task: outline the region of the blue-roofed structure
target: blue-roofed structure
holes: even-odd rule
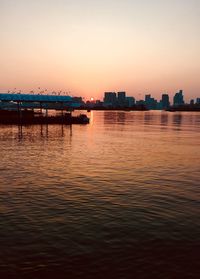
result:
[[[82,97],[75,97],[60,95],[23,94],[10,94],[0,93],[0,124],[16,124],[20,125],[33,124],[85,124],[89,123],[89,119],[86,115],[82,114],[78,116],[73,116],[72,111],[81,107],[82,103]],[[48,110],[52,110],[61,111],[57,114],[51,114],[53,113],[48,114]]]
[[[66,102],[70,102],[72,101],[72,97],[71,96],[55,95],[50,95],[32,94],[20,94],[18,93],[16,94],[0,93],[0,101],[4,101],[23,102],[59,102],[61,103]]]
[[[17,105],[18,104],[22,108],[28,108],[32,109],[37,108],[49,109],[62,110],[72,110],[80,107],[82,104],[80,100],[77,100],[80,98],[74,98],[70,96],[60,95],[56,95],[28,94],[22,94],[18,93],[14,94],[6,93],[0,93],[0,108],[5,109],[9,109],[13,108],[14,109]]]

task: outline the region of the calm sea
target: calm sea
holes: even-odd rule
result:
[[[174,278],[199,278],[200,212],[200,113],[182,112],[183,113],[149,112],[95,111],[88,113],[91,120],[90,125],[80,125],[66,126],[56,125],[42,126],[38,125],[22,127],[14,126],[0,126],[0,277],[4,279],[13,278],[147,278],[169,279]]]

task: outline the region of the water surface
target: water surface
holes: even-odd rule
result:
[[[200,114],[188,112],[174,113],[156,111],[152,112],[95,111],[88,114],[91,120],[90,125],[80,125],[66,126],[56,125],[42,126],[38,125],[22,127],[14,126],[0,126],[1,162],[0,167],[0,278],[63,278],[198,278],[198,256],[200,240],[199,206],[200,186]]]

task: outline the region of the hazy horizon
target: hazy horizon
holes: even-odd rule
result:
[[[0,90],[4,91],[16,89],[26,92],[40,88],[50,91],[66,91],[74,95],[90,98],[102,99],[104,91],[126,91],[128,96],[135,96],[136,100],[149,93],[158,100],[162,93],[168,93],[171,98],[179,89],[183,89],[187,100],[200,97],[200,85],[198,76],[200,69],[200,58],[199,54],[200,44],[200,1],[196,0],[189,1],[185,0],[147,0],[134,1],[104,0],[98,1],[46,0],[41,1],[19,0],[0,0],[1,47],[0,56],[1,67],[0,72]]]

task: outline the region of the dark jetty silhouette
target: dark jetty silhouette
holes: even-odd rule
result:
[[[58,115],[52,115],[44,114],[41,112],[36,112],[32,110],[28,110],[24,109],[26,110],[15,111],[17,110],[0,110],[0,124],[52,124],[64,124],[68,125],[73,124],[87,124],[89,123],[89,119],[86,114],[81,114],[77,116],[72,116],[71,112],[64,112]]]

